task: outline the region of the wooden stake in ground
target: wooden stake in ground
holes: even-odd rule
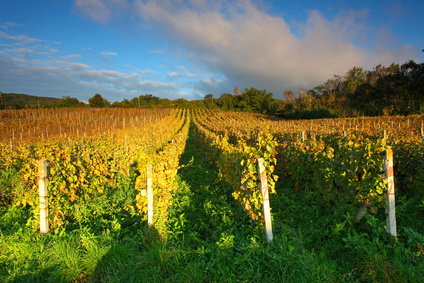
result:
[[[46,160],[40,160],[39,163],[39,196],[40,218],[40,231],[43,235],[44,234],[48,233],[49,229],[48,208],[48,195],[47,191],[48,181],[47,179],[48,175],[47,168],[47,164]]]
[[[147,188],[148,208],[148,224],[149,226],[153,225],[153,186],[152,188],[153,182],[153,168],[152,164],[148,164],[147,167],[146,172],[147,184]]]
[[[267,177],[265,173],[264,159],[262,158],[258,158],[257,161],[257,168],[259,180],[258,184],[258,188],[260,191],[262,195],[263,199],[263,216],[265,223],[265,228],[266,236],[268,243],[272,242],[273,240],[272,226],[270,210],[269,196],[267,180]]]
[[[387,181],[388,185],[386,193],[386,199],[387,203],[386,210],[386,231],[392,235],[396,237],[397,235],[396,219],[395,214],[396,214],[395,207],[395,186],[394,182],[393,163],[393,152],[390,146],[388,146],[386,151],[384,163],[385,177]]]

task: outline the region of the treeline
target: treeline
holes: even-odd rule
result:
[[[413,61],[409,61],[401,65],[395,63],[387,67],[379,65],[369,72],[359,67],[354,67],[343,76],[335,75],[322,84],[311,89],[300,89],[296,92],[289,90],[283,92],[281,99],[275,99],[271,93],[253,88],[244,90],[239,96],[237,87],[232,94],[224,93],[214,102],[213,95],[207,95],[204,99],[205,108],[217,108],[225,110],[252,112],[273,115],[290,119],[304,119],[361,116],[404,115],[424,113],[424,63],[418,64]]]
[[[284,101],[283,107],[278,110],[278,115],[287,118],[315,118],[314,116],[322,115],[332,117],[363,116],[398,115],[404,115],[424,113],[424,63],[418,64],[413,61],[409,61],[401,65],[397,64],[393,64],[387,67],[379,65],[370,71],[365,70],[359,67],[355,67],[347,72],[344,76],[340,76],[336,75],[321,85],[309,90],[300,89],[296,94],[290,91],[285,91],[283,95]]]
[[[281,99],[275,98],[273,93],[251,87],[240,92],[236,87],[232,93],[224,93],[217,97],[212,94],[206,95],[203,100],[195,100],[189,101],[183,98],[172,100],[161,98],[148,94],[137,96],[130,100],[125,99],[120,102],[111,103],[100,95],[96,94],[88,100],[88,104],[78,101],[78,99],[67,96],[50,103],[44,102],[43,98],[28,96],[30,99],[14,94],[2,94],[0,102],[0,109],[10,108],[15,109],[27,107],[131,107],[154,108],[197,108],[218,109],[226,111],[252,112],[277,116],[290,119],[304,119],[361,116],[402,115],[424,113],[424,63],[418,64],[411,60],[401,65],[395,63],[387,67],[379,65],[369,72],[360,67],[354,67],[343,76],[335,75],[322,84],[311,89],[287,90],[280,95]]]
[[[424,63],[418,64],[411,60],[401,65],[395,63],[387,67],[380,65],[369,71],[359,67],[354,67],[343,76],[335,75],[322,84],[310,89],[300,89],[296,92],[289,90],[285,91],[281,94],[280,99],[275,97],[273,93],[251,87],[240,92],[236,87],[232,93],[224,93],[217,97],[212,94],[206,95],[203,100],[188,101],[184,99],[173,100],[163,99],[150,95],[146,95],[134,98],[130,101],[126,100],[119,103],[116,102],[110,106],[127,107],[162,107],[219,109],[226,111],[252,112],[277,116],[290,119],[307,119],[364,116],[424,114]]]

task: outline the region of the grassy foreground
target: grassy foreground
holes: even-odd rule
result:
[[[318,199],[314,199],[292,189],[290,182],[281,181],[277,183],[277,195],[270,195],[273,215],[274,242],[269,246],[265,239],[263,224],[252,222],[236,201],[232,198],[229,186],[218,179],[218,170],[214,164],[209,162],[194,134],[191,130],[177,178],[178,188],[174,194],[166,226],[167,236],[160,236],[158,231],[146,228],[146,223],[140,223],[140,219],[121,209],[126,201],[134,196],[134,179],[123,180],[113,192],[80,207],[80,221],[75,225],[43,236],[31,227],[31,212],[25,208],[10,206],[0,211],[0,282],[176,282],[321,282],[424,282],[424,234],[423,203],[419,197],[411,199],[401,198],[397,200],[397,216],[400,236],[397,242],[385,233],[384,211],[366,215],[360,224],[353,224],[350,216],[344,207],[328,207]]]

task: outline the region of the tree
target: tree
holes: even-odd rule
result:
[[[141,96],[140,95],[140,100],[145,102],[145,105],[155,105],[159,103],[160,102],[160,98],[152,95],[153,94],[146,94]]]
[[[133,105],[132,101],[128,101],[128,99],[123,99],[121,103],[122,107],[132,107]]]
[[[160,100],[160,107],[165,108],[171,108],[173,107],[172,103],[169,99],[165,98],[164,98]]]
[[[206,108],[209,109],[213,109],[214,107],[214,103],[213,94],[209,94],[205,96],[203,101]]]
[[[78,106],[79,102],[80,101],[76,98],[73,98],[69,96],[63,96],[59,104],[60,107],[65,107],[67,108],[74,107]]]
[[[345,74],[343,83],[342,88],[344,95],[348,97],[354,93],[359,86],[365,83],[367,75],[367,72],[362,69],[364,68],[358,67],[354,67]]]
[[[143,95],[140,95],[136,97],[134,97],[131,101],[132,105],[139,107],[139,106],[143,107],[144,106],[151,106],[156,105],[160,103],[160,98],[152,95],[153,94],[147,94]]]
[[[223,93],[217,101],[216,103],[220,108],[222,110],[233,110],[235,105],[235,97],[232,95],[228,93]]]
[[[283,94],[283,100],[284,100],[288,103],[292,103],[294,102],[296,97],[295,98],[295,93],[291,90],[285,90]]]
[[[252,87],[249,89],[245,89],[241,95],[237,96],[238,104],[237,106],[241,111],[259,113],[264,114],[268,114],[274,99],[272,98],[273,94],[269,93],[265,90],[259,90]]]
[[[422,112],[422,106],[424,102],[424,63],[418,64],[411,60],[401,65],[401,72],[404,78],[404,86],[408,91],[408,99],[410,102],[408,106],[408,110],[412,113],[417,113]]]
[[[239,92],[238,87],[235,87],[234,91],[233,89],[233,94],[235,97],[239,95]]]
[[[177,108],[188,108],[189,104],[187,100],[182,98],[178,98],[180,99],[174,100],[174,104],[175,104]]]
[[[104,98],[99,94],[97,92],[93,97],[89,99],[89,103],[90,107],[99,108],[106,107],[110,105],[110,103]]]
[[[302,109],[309,110],[312,108],[314,101],[314,97],[310,95],[309,91],[305,89],[301,88],[298,90],[299,94],[297,101]]]

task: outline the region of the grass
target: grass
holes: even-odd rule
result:
[[[10,205],[0,209],[0,282],[214,282],[218,281],[235,282],[424,282],[424,261],[423,208],[422,197],[408,198],[398,197],[399,235],[397,242],[386,234],[384,226],[384,210],[378,211],[376,215],[367,214],[359,224],[353,224],[347,207],[327,207],[322,201],[293,190],[289,179],[277,183],[277,195],[270,196],[273,219],[274,242],[270,245],[266,242],[263,223],[251,221],[238,203],[232,198],[230,186],[218,179],[218,168],[208,160],[194,133],[190,131],[186,149],[181,159],[181,167],[177,178],[178,188],[174,193],[165,228],[167,236],[163,237],[153,228],[149,229],[139,218],[120,208],[125,202],[133,197],[133,180],[122,180],[119,187],[91,203],[83,203],[75,210],[79,212],[65,229],[42,235],[32,228],[30,209]]]

